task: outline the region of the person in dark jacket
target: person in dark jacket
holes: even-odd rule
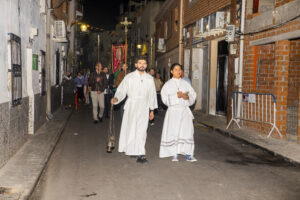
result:
[[[74,81],[71,76],[70,72],[66,72],[66,74],[63,79],[62,83],[63,89],[63,104],[66,109],[71,109],[74,105],[75,100],[74,93],[75,89],[75,85]]]
[[[106,88],[104,93],[105,97],[105,105],[104,116],[107,118],[109,118],[109,113],[111,105],[111,103],[110,102],[113,95],[114,78],[114,76],[111,72],[110,74],[108,67],[104,67],[103,70],[103,71],[106,75],[107,81],[108,79],[108,84]]]
[[[90,75],[89,82],[89,86],[91,90],[91,94],[93,107],[93,115],[94,123],[98,123],[98,121],[102,122],[103,118],[104,110],[105,109],[104,92],[105,88],[107,88],[108,82],[108,81],[104,72],[102,72],[102,65],[100,62],[96,64],[95,71]],[[98,114],[98,106],[100,106],[100,110]]]

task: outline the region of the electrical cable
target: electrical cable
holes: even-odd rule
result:
[[[56,9],[61,7],[66,1],[67,0],[63,0],[58,6],[50,8],[52,9]]]
[[[275,29],[276,28],[280,27],[290,22],[295,20],[300,17],[300,15],[298,15],[285,22],[279,24],[272,27],[267,28],[259,31],[257,31],[246,33],[237,33],[240,35],[250,35],[263,32]]]

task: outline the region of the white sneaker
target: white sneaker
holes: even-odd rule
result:
[[[176,155],[172,157],[172,162],[178,162],[179,160],[178,161],[178,156]]]
[[[192,156],[186,156],[186,161],[191,162],[196,162],[198,160]]]

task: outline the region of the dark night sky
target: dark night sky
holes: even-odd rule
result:
[[[106,30],[110,30],[114,29],[116,22],[117,24],[116,18],[119,14],[120,10],[120,4],[123,2],[127,2],[127,0],[86,0],[86,2],[84,8],[84,16],[83,21],[84,21],[92,26],[93,26],[106,29]]]

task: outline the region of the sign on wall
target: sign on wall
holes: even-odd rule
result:
[[[38,70],[38,55],[34,54],[31,56],[33,56],[32,59],[32,69],[34,70]]]

